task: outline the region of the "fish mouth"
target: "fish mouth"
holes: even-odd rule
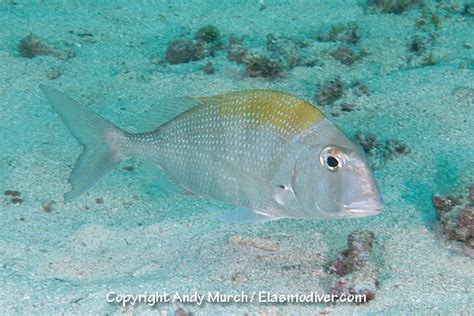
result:
[[[378,201],[374,202],[356,202],[346,205],[343,206],[344,210],[345,210],[351,213],[355,216],[363,216],[374,215],[379,214],[384,207],[384,205],[383,201]]]

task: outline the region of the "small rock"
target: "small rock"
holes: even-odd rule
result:
[[[372,249],[374,237],[373,232],[367,231],[357,230],[348,235],[348,248],[343,250],[337,258],[331,263],[330,272],[339,275],[333,281],[331,287],[331,293],[339,297],[343,295],[355,294],[364,295],[365,299],[359,302],[353,302],[359,304],[366,303],[375,298],[375,292],[378,287],[377,269],[372,256]]]
[[[207,55],[214,56],[215,52],[222,49],[223,45],[220,32],[218,28],[212,25],[208,25],[199,29],[195,36],[196,41],[202,45],[206,54]]]
[[[384,164],[385,162],[393,159],[397,157],[409,154],[411,150],[409,146],[396,139],[390,139],[383,141],[378,141],[375,135],[371,133],[364,135],[359,131],[357,131],[355,137],[355,141],[360,144],[369,157],[373,168],[377,168]]]
[[[376,12],[401,14],[405,11],[416,8],[421,7],[425,4],[423,0],[368,0],[367,5],[368,3],[370,9]]]
[[[446,239],[458,241],[464,243],[463,248],[465,254],[471,256],[473,251],[472,248],[474,236],[474,206],[471,199],[465,199],[461,196],[439,196],[433,194],[432,198],[433,204],[436,209],[436,215],[437,223]],[[470,188],[469,195],[472,193]]]
[[[134,172],[135,170],[135,166],[133,165],[127,165],[129,166],[124,166],[122,169],[125,171],[130,172]]]
[[[246,70],[247,76],[252,77],[261,77],[271,79],[275,79],[283,76],[284,71],[284,67],[279,61],[268,56],[255,51],[251,53],[247,53],[244,60],[244,64],[247,66]]]
[[[316,94],[316,101],[319,105],[323,106],[331,104],[342,97],[344,94],[344,89],[342,81],[338,79],[334,79],[322,85],[318,90]]]
[[[410,44],[409,46],[410,50],[418,55],[420,55],[427,50],[428,44],[425,38],[419,35],[415,35],[412,39]]]
[[[243,38],[232,34],[231,36],[230,34],[228,41],[229,41],[229,45],[243,45]]]
[[[247,49],[240,45],[234,44],[230,44],[227,51],[227,56],[228,60],[235,62],[239,64],[244,64],[246,55],[247,55],[248,50]]]
[[[357,59],[357,55],[356,54],[351,48],[347,47],[342,47],[342,46],[330,53],[331,56],[342,64],[346,65],[350,65],[354,64]]]
[[[365,83],[358,81],[356,81],[352,83],[352,90],[355,95],[359,97],[363,95],[368,95],[369,93],[369,88]]]
[[[175,311],[174,316],[191,316],[193,315],[192,312],[188,311],[187,313],[183,308],[179,308]]]
[[[187,39],[177,39],[170,42],[167,49],[165,59],[167,63],[174,64],[186,63],[188,62],[198,60],[204,58],[206,54],[202,45],[191,40]]]
[[[214,66],[211,62],[209,62],[205,64],[202,69],[205,72],[203,73],[209,74],[213,74],[217,71],[216,70]]]
[[[371,258],[372,252],[372,247],[374,236],[373,232],[367,232],[359,230],[356,230],[349,235],[348,240],[348,248],[341,252],[340,256],[333,262],[333,266],[330,270],[339,275],[345,275],[352,272],[363,270],[367,265]]]
[[[355,106],[354,104],[344,103],[340,105],[341,107],[341,111],[348,112],[350,112],[354,110]]]
[[[46,44],[38,37],[32,34],[30,34],[21,40],[17,46],[20,56],[27,58],[32,58],[36,56],[45,55],[57,55],[56,51],[51,47]]]
[[[474,3],[469,3],[471,4],[466,4],[465,9],[463,13],[465,15],[470,16],[474,16]]]
[[[458,217],[459,223],[459,225],[456,230],[455,229],[457,239],[463,241],[467,241],[472,237],[474,237],[474,207],[470,207],[461,212]]]
[[[474,236],[465,242],[465,243],[463,247],[463,251],[465,255],[472,257],[474,257]]]
[[[62,75],[62,71],[58,68],[51,68],[47,76],[49,80],[54,80],[58,78]]]
[[[356,23],[351,22],[346,24],[339,24],[333,25],[329,33],[323,33],[318,35],[317,38],[319,41],[328,42],[328,41],[333,42],[337,41],[342,42],[349,44],[359,44],[361,36]]]
[[[71,34],[75,34],[76,36],[80,38],[82,43],[90,44],[94,44],[98,42],[96,38],[95,39],[94,34],[88,31],[80,31],[76,32],[72,30],[73,31],[70,31]]]
[[[54,206],[57,203],[53,200],[47,200],[49,201],[44,201],[42,204],[42,208],[44,212],[48,213],[52,211]]]
[[[4,190],[4,195],[7,196],[16,197],[21,196],[21,192],[20,192],[16,190],[6,190],[5,192]]]
[[[284,68],[288,70],[297,66],[300,60],[300,56],[297,44],[292,40],[288,38],[282,37],[278,37],[272,34],[267,34],[267,51],[272,53],[272,57],[276,59],[280,59],[284,65]]]
[[[375,290],[371,289],[363,288],[365,287],[356,284],[357,282],[350,278],[342,278],[334,282],[331,288],[331,294],[339,297],[344,296],[346,297],[350,295],[363,295],[362,300],[358,302],[354,301],[355,304],[364,304],[370,301],[375,299]]]
[[[233,236],[229,238],[229,242],[238,245],[242,246],[251,247],[267,251],[279,251],[280,249],[278,242],[270,240],[253,237],[237,236]]]
[[[455,198],[451,196],[451,197],[440,196],[433,194],[432,197],[432,201],[437,211],[437,219],[440,220],[440,219],[443,214],[452,210],[454,206],[459,204],[459,199]]]
[[[11,202],[15,205],[21,205],[23,202],[23,200],[19,198],[15,198],[11,199]]]
[[[220,32],[218,28],[212,25],[208,25],[208,26],[203,27],[197,31],[196,36],[196,40],[205,42],[209,43],[219,41],[221,37]]]
[[[240,283],[245,283],[249,280],[248,279],[242,272],[237,272],[233,274],[231,278],[232,281]]]
[[[297,43],[288,38],[267,34],[267,45],[265,50],[261,49],[257,49],[249,50],[243,47],[241,38],[233,36],[229,37],[229,45],[227,49],[227,58],[232,61],[246,65],[246,72],[248,77],[260,77],[270,79],[274,79],[285,76],[287,71],[298,65],[300,61],[300,57]]]

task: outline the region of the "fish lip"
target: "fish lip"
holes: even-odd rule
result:
[[[384,205],[383,201],[379,201],[377,202],[355,202],[348,205],[343,206],[344,210],[348,211],[357,216],[358,215],[362,216],[367,215],[374,215],[379,214],[384,207]]]

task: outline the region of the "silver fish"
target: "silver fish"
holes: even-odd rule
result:
[[[70,201],[85,192],[98,180],[120,162],[133,157],[153,162],[170,178],[188,191],[200,196],[210,197],[236,206],[235,212],[224,216],[224,220],[246,222],[263,221],[284,218],[316,219],[358,217],[378,214],[384,205],[376,183],[361,147],[350,140],[317,109],[312,104],[285,93],[265,90],[248,90],[207,97],[187,97],[190,108],[152,131],[132,134],[124,131],[55,89],[45,86],[40,86],[51,105],[61,117],[73,136],[83,145],[84,149],[77,161],[69,178],[72,190],[64,195],[66,201]]]

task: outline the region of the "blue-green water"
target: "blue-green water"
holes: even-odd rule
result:
[[[474,263],[462,250],[462,242],[446,241],[434,226],[436,215],[430,195],[466,194],[474,182],[474,132],[473,1],[412,1],[412,5],[391,7],[387,4],[411,1],[382,1],[383,7],[360,1],[127,1],[108,3],[100,1],[0,1],[0,219],[0,306],[3,314],[142,314],[173,313],[180,307],[196,315],[259,314],[271,315],[344,314],[470,313],[474,308]],[[153,170],[138,160],[122,163],[79,199],[64,204],[62,194],[70,190],[67,178],[81,149],[39,90],[40,83],[60,89],[124,129],[137,132],[152,123],[148,116],[158,107],[170,107],[169,100],[186,95],[209,95],[236,90],[256,88],[282,90],[314,103],[320,101],[318,108],[350,136],[375,134],[377,141],[369,157],[387,207],[376,217],[335,221],[282,220],[256,225],[224,223],[217,218],[231,207],[214,200],[164,193],[157,181]],[[367,304],[333,303],[290,304],[238,303],[228,304],[167,302],[151,307],[144,303],[124,306],[107,300],[108,294],[183,293],[218,291],[224,294],[267,292],[289,294],[317,292],[328,295],[336,276],[329,272],[328,265],[346,245],[347,236],[356,229],[374,232],[371,275],[376,276],[375,298]],[[210,24],[219,29],[221,45],[196,39],[197,31]],[[187,54],[166,56],[170,41],[184,38]],[[362,283],[374,281],[356,273]],[[332,82],[332,88],[322,97],[321,92]],[[397,144],[408,150],[394,150]]]

